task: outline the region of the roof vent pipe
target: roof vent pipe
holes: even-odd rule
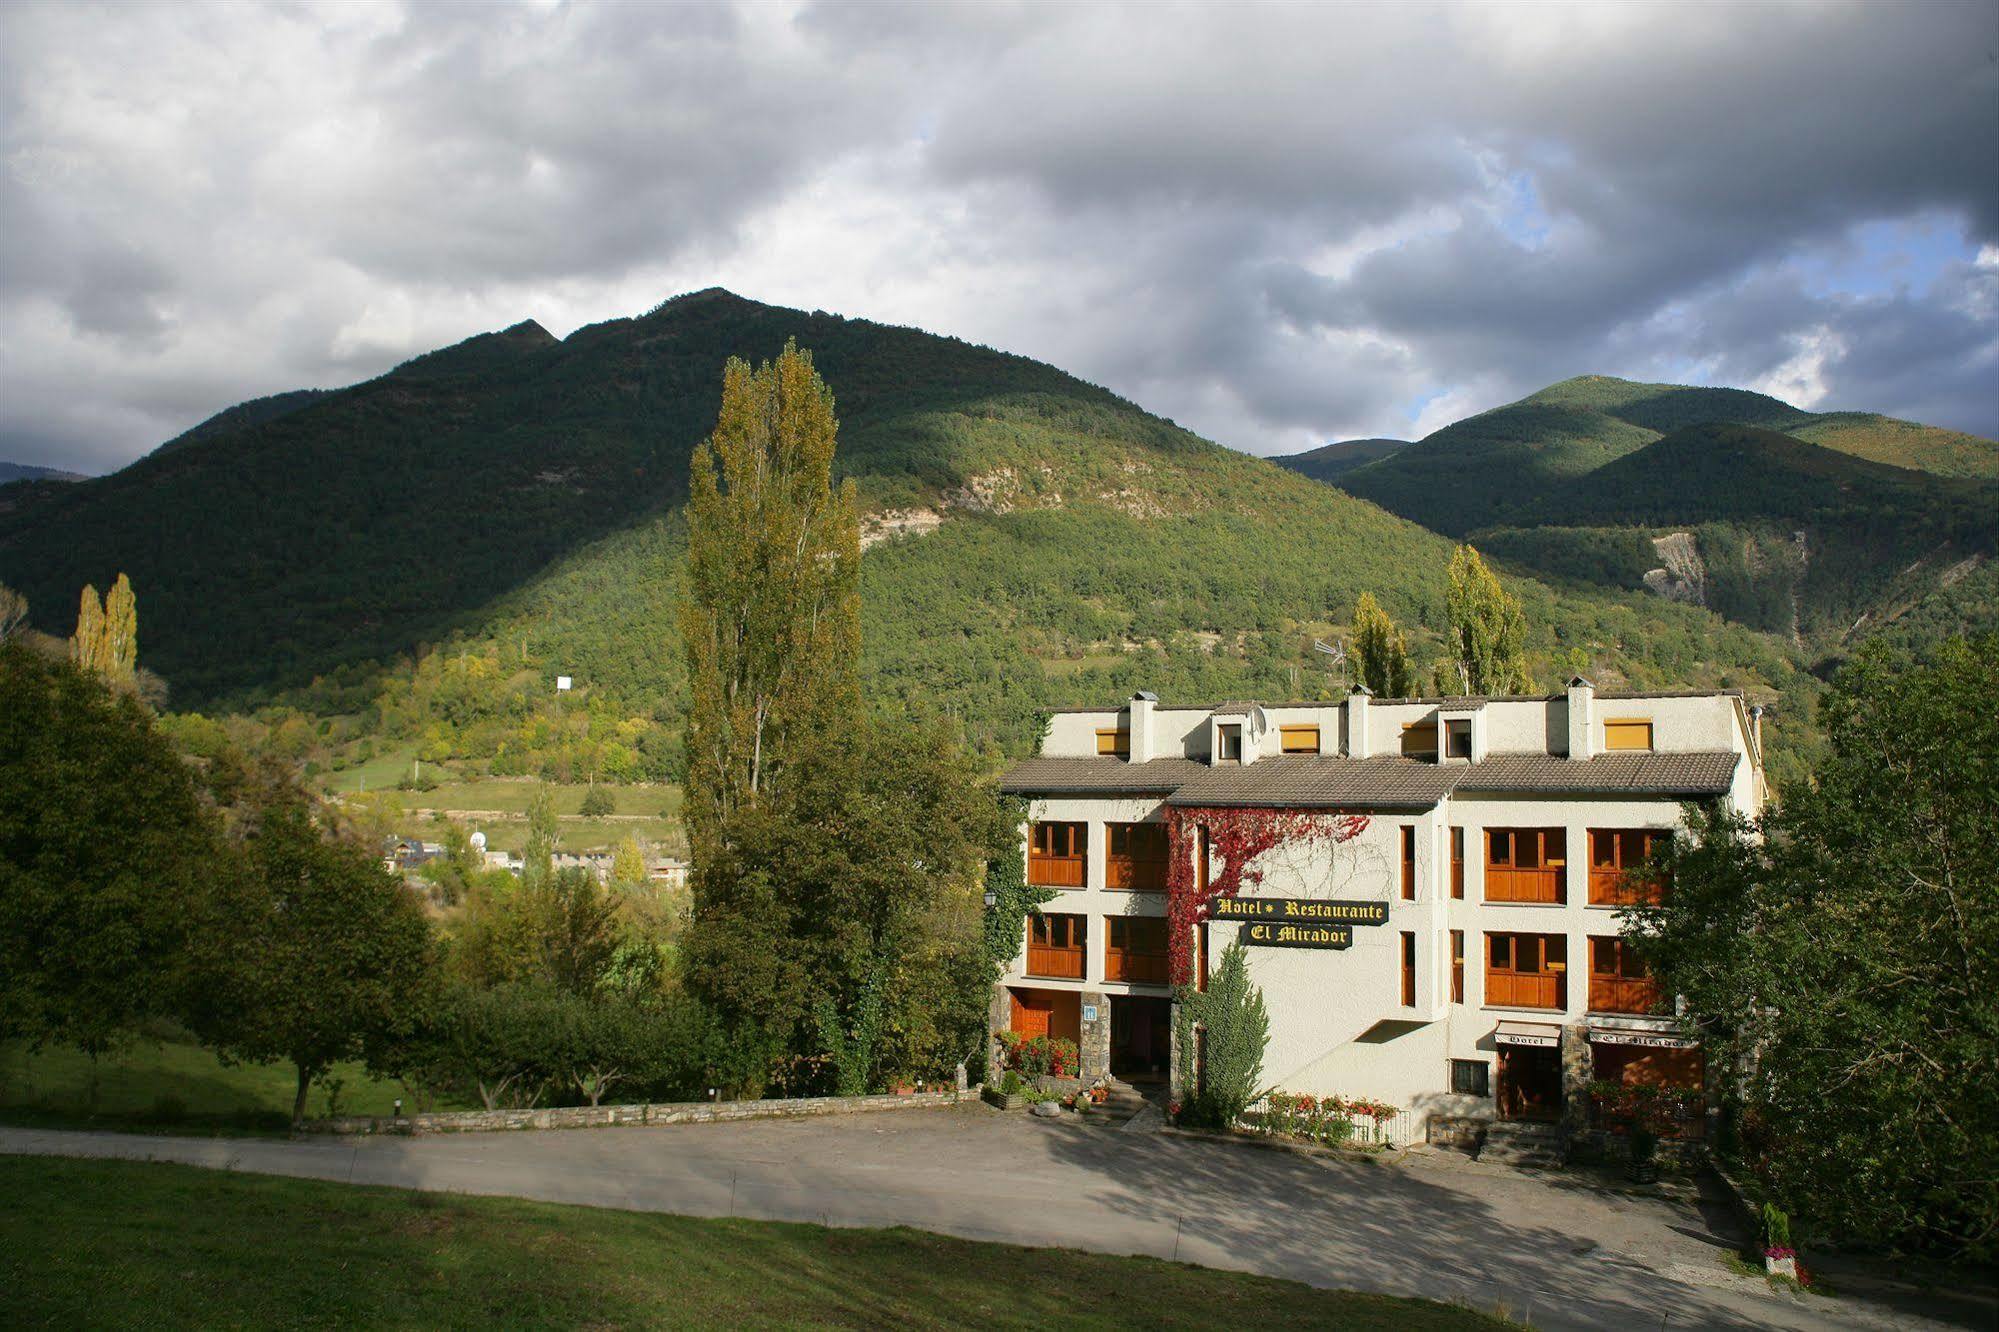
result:
[[[1346,735],[1346,751],[1349,757],[1365,759],[1372,756],[1369,738],[1369,705],[1371,693],[1364,684],[1355,687],[1345,703]]]
[[[1586,759],[1593,756],[1593,721],[1594,685],[1588,678],[1576,674],[1568,683],[1566,692],[1567,702],[1567,715],[1566,720],[1568,756],[1573,759]]]
[[[1153,711],[1158,699],[1149,691],[1139,691],[1132,696],[1128,706],[1128,721],[1129,733],[1128,760],[1133,763],[1144,763],[1154,759]]]

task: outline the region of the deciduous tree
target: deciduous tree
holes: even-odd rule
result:
[[[1842,668],[1821,710],[1831,744],[1811,783],[1798,786],[1758,830],[1696,809],[1693,835],[1673,852],[1672,892],[1663,910],[1632,912],[1629,924],[1667,992],[1685,995],[1715,1068],[1747,1067],[1745,1078],[1724,1082],[1745,1113],[1745,1147],[1782,1203],[1812,1230],[1880,1243],[1945,1248],[1989,1259],[1999,1248],[1999,1004],[1999,712],[1999,638],[1947,641],[1922,661],[1866,646]]]
[[[721,409],[715,431],[691,458],[686,590],[681,623],[690,684],[686,731],[686,813],[697,866],[710,857],[735,811],[764,797],[798,745],[808,745],[858,712],[859,594],[858,508],[854,484],[831,485],[836,427],[832,395],[815,371],[810,354],[788,342],[778,361],[755,368],[734,357],[725,366]]]
[[[1455,549],[1448,571],[1447,610],[1462,692],[1475,695],[1502,694],[1530,688],[1524,648],[1526,630],[1520,600],[1507,592],[1474,547],[1463,544]]]
[[[1378,697],[1407,697],[1412,691],[1412,673],[1406,637],[1370,593],[1362,592],[1357,600],[1353,615],[1354,646],[1361,683]]]

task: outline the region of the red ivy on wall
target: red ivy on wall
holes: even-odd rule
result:
[[[1368,815],[1275,808],[1169,807],[1167,813],[1170,853],[1167,883],[1170,977],[1175,985],[1193,983],[1195,926],[1211,917],[1213,899],[1237,896],[1243,887],[1260,885],[1264,872],[1255,862],[1267,852],[1285,843],[1314,842],[1344,843],[1362,833],[1370,824]],[[1210,868],[1206,886],[1201,885],[1197,862],[1199,834],[1206,831]]]

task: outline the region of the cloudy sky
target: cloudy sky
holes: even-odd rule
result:
[[[1872,409],[1999,437],[1999,2],[1340,6],[371,4],[295,2],[263,6],[12,4],[0,9],[0,459],[106,471],[232,402],[297,386],[353,383],[420,351],[532,316],[559,335],[699,286],[946,332],[1057,363],[1236,448],[1278,454],[1353,435],[1411,436],[1578,372],[1759,387],[1807,406]]]

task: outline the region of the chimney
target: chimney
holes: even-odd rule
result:
[[[1586,759],[1593,756],[1593,719],[1594,685],[1587,677],[1576,675],[1567,684],[1567,726],[1568,756],[1573,759]]]
[[[1129,742],[1128,760],[1133,763],[1150,762],[1154,757],[1153,710],[1157,702],[1156,695],[1148,691],[1139,691],[1132,696],[1128,708]]]
[[[1370,691],[1363,684],[1354,688],[1346,703],[1346,722],[1347,726],[1346,751],[1350,758],[1371,758],[1371,749],[1368,736]]]

